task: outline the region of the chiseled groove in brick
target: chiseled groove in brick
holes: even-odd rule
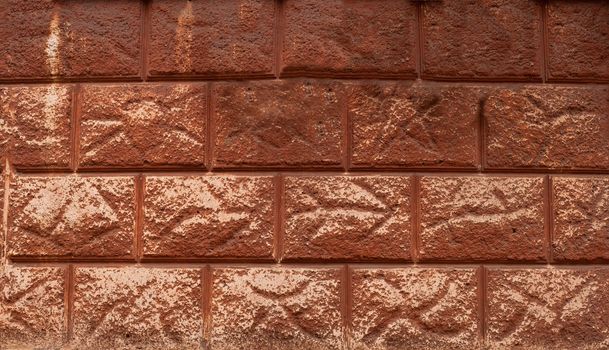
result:
[[[141,4],[141,37],[140,35],[141,49],[140,74],[142,79],[144,82],[148,80],[148,55],[150,36],[150,27],[151,23],[150,16],[150,4],[151,0],[143,0]]]
[[[411,192],[412,190],[411,199],[411,221],[412,225],[411,242],[411,257],[415,265],[419,262],[419,248],[421,244],[420,239],[420,233],[421,229],[420,224],[420,176],[414,174],[412,177]]]
[[[547,174],[544,178],[544,221],[545,239],[545,243],[547,251],[547,261],[550,265],[553,261],[552,250],[553,242],[553,214],[553,196],[552,181],[552,177]]]
[[[205,151],[205,166],[208,172],[211,172],[213,168],[214,146],[216,134],[215,129],[215,121],[214,112],[215,108],[214,103],[215,100],[214,95],[212,92],[213,83],[209,82],[206,85],[207,107],[207,112],[205,126],[206,124]]]
[[[274,39],[273,45],[275,52],[274,51],[273,73],[275,78],[279,78],[281,74],[282,66],[282,57],[284,34],[284,11],[283,13],[284,1],[280,0],[278,1],[274,1],[274,31],[273,29]]]
[[[540,25],[541,35],[540,37],[541,41],[541,48],[540,53],[541,59],[541,63],[540,65],[542,82],[545,83],[548,81],[548,75],[549,65],[548,61],[549,57],[548,34],[547,16],[548,16],[547,10],[548,0],[541,0],[539,3],[540,9],[540,13],[541,27]]]
[[[274,199],[274,228],[273,251],[273,258],[280,264],[284,256],[285,226],[286,215],[285,200],[285,177],[280,174],[275,177],[274,182],[275,182],[274,187],[275,192]]]
[[[478,286],[477,284],[479,302],[478,306],[479,316],[479,335],[484,348],[486,340],[487,326],[487,309],[488,305],[487,296],[487,270],[484,265],[480,265],[477,271],[478,277]]]
[[[423,67],[424,62],[423,41],[423,37],[422,12],[422,3],[417,1],[416,6],[415,21],[417,34],[415,38],[415,44],[414,48],[415,52],[415,62],[417,74],[417,78],[419,81],[422,77]]]
[[[71,119],[70,142],[70,153],[69,168],[72,172],[76,172],[78,168],[79,147],[80,133],[80,113],[81,109],[80,98],[80,83],[75,83],[72,88],[72,96]]]
[[[133,254],[137,263],[141,262],[143,255],[143,240],[144,218],[144,202],[145,190],[146,178],[141,174],[135,178],[135,221],[134,250]]]

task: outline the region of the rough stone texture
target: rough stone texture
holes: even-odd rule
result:
[[[135,180],[131,177],[78,177],[74,176],[52,177],[40,177],[26,176],[16,178],[11,185],[8,230],[8,254],[14,256],[72,256],[85,257],[90,256],[127,257],[132,254],[135,229]]]
[[[71,77],[136,76],[140,71],[140,41],[141,9],[140,2],[136,0],[110,1],[99,0],[87,1],[53,1],[47,0],[35,1],[5,0],[0,8],[0,41],[4,44],[0,45],[0,79]]]
[[[528,0],[468,0],[466,1],[430,1],[422,4],[422,19],[423,74],[437,77],[456,78],[460,77],[475,78],[509,78],[540,79],[541,65],[540,47],[541,43],[541,10],[539,2]]]
[[[487,125],[487,162],[490,167],[505,168],[515,167],[520,168],[538,167],[553,168],[590,168],[605,169],[609,168],[609,96],[609,90],[605,88],[596,88],[532,86],[527,86],[522,88],[497,90],[489,96],[485,104],[484,113]]]
[[[609,342],[609,314],[607,305],[609,273],[605,270],[548,269],[540,268],[527,270],[503,269],[489,271],[488,280],[488,329],[487,342],[492,350],[523,349],[550,349],[565,350],[572,349],[595,350],[606,349]]]
[[[74,348],[83,349],[198,349],[203,340],[202,287],[200,269],[121,268],[91,268],[79,267],[75,269],[74,314]]]
[[[272,74],[274,58],[274,0],[246,0],[200,1],[180,0],[178,1],[152,1],[151,6],[151,14],[150,45],[148,58],[150,75],[251,75]]]
[[[411,201],[411,178],[399,176],[308,176],[306,177],[287,177],[285,181],[285,198],[286,216],[284,245],[285,258],[362,259],[410,259],[411,223],[410,219]]]
[[[549,77],[553,79],[588,79],[586,78],[609,80],[609,20],[609,3],[602,1],[576,1],[560,0],[549,2],[547,6],[547,29],[549,52]]]
[[[282,268],[252,268],[233,268],[221,269],[213,271],[211,348],[226,350],[267,349],[271,350],[292,349],[302,349],[319,350],[342,349],[342,323],[340,309],[340,270],[328,269]]]
[[[207,88],[204,84],[132,85],[84,86],[82,93],[82,106],[80,152],[80,164],[85,167],[124,166],[130,167],[179,166],[199,166],[204,164],[207,105]]]
[[[421,259],[444,260],[538,260],[544,258],[544,218],[543,177],[489,177],[485,176],[469,177],[453,177],[429,176],[421,178],[420,201],[421,240],[420,251]]]
[[[477,135],[480,104],[480,92],[478,88],[458,87],[443,88],[433,87],[425,87],[408,84],[386,84],[373,83],[352,86],[349,98],[349,111],[351,115],[353,127],[352,146],[353,150],[351,163],[357,167],[397,167],[401,166],[458,167],[472,167],[478,164]]]
[[[147,177],[144,205],[144,254],[154,256],[182,256],[237,257],[270,257],[272,252],[273,234],[273,205],[274,189],[272,176],[228,176],[182,177]]]
[[[476,290],[477,279],[474,269],[440,269],[422,268],[394,269],[355,269],[353,273],[353,338],[355,350],[378,350],[385,349],[424,350],[433,349],[470,350],[478,347],[478,304]]]
[[[64,322],[65,303],[64,294],[64,269],[55,267],[22,267],[0,266],[0,349],[55,349],[60,347],[64,341],[66,333]]]
[[[417,35],[416,20],[416,6],[412,1],[392,0],[377,1],[305,0],[289,0],[284,2],[284,31],[282,59],[283,72],[290,74],[306,73],[381,74],[395,74],[416,75],[415,52],[415,44]]]
[[[70,161],[70,138],[71,120],[72,90],[70,86],[62,85],[52,85],[43,87],[16,87],[0,88],[0,158],[7,155],[17,167],[30,168],[38,167],[51,168],[67,168]]]
[[[553,251],[553,257],[557,260],[584,260],[605,259],[609,258],[609,198],[609,178],[604,177],[599,178],[554,177],[552,181],[554,198],[553,203],[554,214]]]
[[[0,165],[0,175],[1,173],[0,179],[2,180],[0,183],[0,241],[0,265],[4,260],[5,256],[5,245],[6,239],[5,234],[4,211],[5,184],[5,180],[3,168],[3,165]]]
[[[318,81],[268,81],[245,83],[228,83],[215,85],[213,89],[215,110],[214,115],[216,131],[214,165],[221,167],[257,167],[274,166],[278,167],[339,165],[341,161],[342,128],[342,86],[337,83],[330,83]]]

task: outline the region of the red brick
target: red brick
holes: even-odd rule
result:
[[[422,4],[422,25],[423,75],[447,78],[468,77],[466,78],[500,78],[541,79],[541,58],[540,54],[541,34],[541,8],[538,2],[527,0],[476,0],[472,1],[431,1]]]
[[[341,162],[342,128],[342,85],[317,81],[260,81],[262,82],[217,84],[213,87],[215,111],[214,115],[216,130],[214,165],[220,167],[257,167],[338,166]]]
[[[421,239],[420,254],[423,260],[539,260],[544,258],[544,205],[543,190],[544,186],[542,177],[489,177],[485,176],[457,177],[430,176],[421,178],[420,203]]]
[[[274,2],[270,0],[246,0],[200,1],[180,0],[178,1],[153,1],[151,5],[151,22],[150,47],[148,53],[149,71],[150,75],[177,75],[184,74],[229,76],[234,75],[269,75],[273,73],[274,51]]]
[[[206,86],[201,84],[141,85],[124,85],[110,86],[87,86],[83,88],[82,97],[80,156],[80,165],[87,167],[102,167],[107,166],[130,167],[179,166],[200,166],[204,164],[207,105]]]
[[[410,219],[411,201],[411,178],[399,176],[308,176],[306,177],[288,177],[285,181],[285,204],[286,208],[285,239],[285,258],[360,259],[410,259],[411,223]]]
[[[554,210],[553,257],[558,260],[586,260],[605,259],[609,258],[609,238],[606,234],[609,230],[609,178],[591,178],[553,177],[553,206]]]
[[[134,179],[130,177],[78,177],[74,176],[52,177],[39,177],[27,176],[17,178],[11,186],[8,228],[8,254],[14,256],[64,256],[93,257],[97,256],[118,257],[127,257],[132,254],[135,219],[135,206]]]
[[[196,177],[164,177],[146,177],[144,208],[144,254],[148,256],[213,257],[271,257],[273,240],[273,207],[274,189],[272,176],[218,176]]]
[[[56,76],[67,77],[119,76],[137,76],[140,71],[140,41],[141,7],[140,2],[135,0],[115,1],[34,1],[6,0],[0,10],[0,40],[3,44],[0,48],[0,79],[41,78]]]
[[[477,130],[481,97],[479,89],[463,87],[426,87],[409,84],[388,84],[373,83],[353,86],[349,98],[349,108],[353,125],[352,148],[352,164],[357,167],[475,167],[478,163],[477,145],[478,141]]]
[[[487,162],[490,167],[499,168],[586,168],[609,169],[609,91],[605,88],[526,86],[522,88],[496,90],[485,103],[484,113],[487,125]]]
[[[598,79],[609,80],[609,20],[609,3],[602,1],[570,1],[561,0],[549,2],[547,6],[548,20],[547,26],[549,53],[548,51],[549,77],[553,79]]]
[[[226,268],[213,271],[211,343],[212,349],[309,349],[313,350],[330,349],[342,349],[341,341],[343,336],[340,306],[340,271],[332,269],[280,268]]]
[[[541,269],[508,269],[490,270],[488,277],[488,322],[487,343],[491,349],[605,349],[607,345],[607,334],[609,330],[609,312],[606,301],[609,296],[609,275],[607,270],[599,270]]]
[[[65,310],[64,285],[64,269],[55,267],[14,267],[8,265],[0,267],[0,349],[59,349],[63,343],[66,336],[64,317]]]
[[[416,4],[410,1],[394,0],[377,1],[305,0],[290,0],[285,2],[283,11],[285,15],[282,60],[284,73],[290,74],[335,73],[351,75],[356,74],[397,74],[414,76],[416,72],[415,55],[415,44],[417,35],[416,22]]]
[[[435,269],[425,268],[403,269],[393,268],[389,269],[354,269],[352,286],[353,292],[353,338],[355,350],[382,349],[397,349],[422,350],[435,349],[468,350],[476,348],[482,343],[478,340],[477,280],[475,271],[471,269]]]
[[[7,155],[16,167],[27,168],[41,167],[48,168],[68,168],[70,160],[70,137],[71,121],[72,87],[64,85],[52,85],[43,87],[20,87],[0,88],[0,158]]]
[[[91,268],[79,267],[75,269],[74,312],[74,348],[85,349],[199,349],[202,342],[202,286],[200,269],[122,268]]]
[[[3,169],[4,165],[0,165],[0,174],[3,174],[0,178],[2,181],[0,184],[0,218],[3,218],[0,221],[0,262],[3,261],[5,252],[5,243],[6,241],[4,225],[4,200],[5,192],[4,185],[5,187],[4,178],[4,174]]]

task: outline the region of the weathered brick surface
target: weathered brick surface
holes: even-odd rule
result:
[[[518,270],[506,269],[490,270],[488,277],[488,337],[487,342],[492,349],[602,349],[606,348],[609,319],[609,314],[606,303],[609,277],[608,270],[544,269],[522,269]]]
[[[371,83],[353,86],[350,91],[349,106],[353,126],[352,145],[353,150],[351,163],[357,167],[397,167],[401,166],[444,167],[472,167],[478,164],[477,146],[478,140],[477,133],[481,95],[478,88],[459,87],[441,88],[420,86],[408,84],[387,84]]]
[[[5,0],[0,8],[0,40],[4,43],[0,47],[0,79],[40,78],[57,76],[64,77],[84,77],[137,76],[141,70],[139,65],[141,45],[140,39],[141,11],[141,3],[135,0],[109,1],[35,1]]]
[[[71,123],[72,87],[65,85],[52,85],[41,87],[10,87],[0,88],[0,158],[7,155],[17,167],[32,168],[36,167],[53,168],[67,168],[70,161],[71,145],[70,141]]]
[[[343,141],[342,122],[343,109],[341,105],[342,95],[342,85],[318,81],[297,81],[282,81],[218,84],[213,87],[215,130],[214,166],[223,167],[251,167],[336,166],[341,163],[341,150]]]
[[[64,343],[66,332],[64,318],[64,313],[66,308],[64,294],[64,269],[55,267],[23,267],[1,266],[0,271],[0,349],[57,349]]]
[[[82,93],[82,102],[80,153],[80,165],[86,167],[121,167],[188,166],[201,166],[205,160],[205,145],[207,106],[207,90],[204,84],[165,84],[163,85],[131,85],[97,86],[93,85],[84,87]]]
[[[500,89],[491,94],[486,101],[484,110],[487,126],[487,162],[489,166],[500,168],[576,168],[605,169],[609,168],[609,128],[609,92],[606,88],[530,86],[521,88],[507,89]]]
[[[227,268],[213,271],[213,282],[211,319],[211,347],[215,349],[237,349],[242,350],[255,348],[272,349],[342,349],[342,325],[340,307],[340,275],[338,270],[330,269],[278,268],[255,268]]]
[[[609,349],[609,252],[609,6],[607,1],[529,0],[207,0],[86,0],[0,0],[0,301],[0,349],[90,350],[113,349],[410,350]]]
[[[75,269],[74,280],[74,338],[72,342],[76,349],[198,349],[202,341],[203,330],[202,323],[202,286],[200,269],[123,268],[80,267]]]
[[[548,2],[547,9],[549,57],[549,77],[555,79],[598,79],[609,80],[609,20],[609,3],[601,1],[575,1],[559,0]]]
[[[544,216],[543,177],[503,177],[481,176],[475,177],[429,176],[421,178],[420,189],[421,241],[420,252],[422,259],[443,260],[539,260],[544,258]]]
[[[285,181],[285,199],[286,213],[285,236],[285,258],[311,258],[334,259],[340,258],[361,259],[410,259],[411,233],[411,178],[406,176],[308,176],[306,177],[288,177]]]
[[[39,177],[27,176],[16,178],[11,186],[8,231],[8,253],[13,256],[29,256],[126,257],[133,253],[135,229],[135,182],[133,178],[124,176],[114,177],[77,177],[73,176],[53,177]]]
[[[272,252],[273,232],[273,205],[274,189],[272,176],[219,176],[197,177],[147,177],[145,186],[143,243],[145,256],[183,256],[234,257],[238,258],[251,257],[270,257]]]
[[[412,75],[416,74],[415,55],[415,44],[417,35],[416,20],[416,6],[413,2],[397,0],[374,1],[306,0],[289,0],[284,3],[284,32],[282,58],[283,72],[289,74],[326,74],[331,73],[354,74],[395,74]]]
[[[554,198],[553,203],[554,212],[553,251],[554,258],[558,260],[584,260],[605,259],[609,258],[609,237],[607,233],[609,229],[609,179],[605,177],[586,178],[568,177],[554,177],[552,181]]]
[[[355,350],[374,349],[418,349],[422,350],[433,349],[473,349],[480,345],[477,335],[478,319],[476,286],[477,280],[475,271],[471,269],[392,268],[390,269],[355,269],[353,273],[353,338]]]
[[[541,43],[541,10],[539,2],[527,0],[476,0],[472,1],[429,1],[422,4],[422,35],[423,75],[447,78],[500,78],[523,79],[540,79],[541,65],[540,47]]]
[[[190,74],[216,76],[272,74],[274,55],[274,1],[263,0],[194,1],[186,0],[177,1],[152,1],[150,10],[151,14],[150,45],[148,57],[150,75],[179,75]]]

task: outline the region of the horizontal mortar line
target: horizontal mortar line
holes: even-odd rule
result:
[[[156,260],[144,259],[139,263],[133,260],[90,259],[70,260],[53,260],[49,259],[41,260],[13,260],[9,262],[14,265],[23,266],[60,266],[75,264],[86,266],[90,265],[109,266],[137,266],[156,267],[175,266],[179,267],[192,266],[224,266],[279,267],[284,266],[339,267],[347,265],[356,268],[428,268],[432,267],[445,268],[475,268],[481,266],[496,268],[561,268],[582,269],[609,268],[609,260],[602,263],[598,261],[590,262],[575,261],[569,262],[559,262],[548,264],[542,261],[537,263],[521,261],[510,262],[492,261],[423,261],[416,263],[409,261],[400,262],[392,261],[343,261],[337,260],[311,261],[283,261],[279,263],[270,259],[263,260],[232,259],[211,259],[207,261],[190,259]]]
[[[214,169],[210,171],[203,168],[120,168],[78,169],[74,171],[67,169],[32,169],[16,168],[16,176],[131,176],[142,174],[147,176],[162,175],[169,175],[182,176],[186,175],[201,176],[226,175],[273,175],[284,174],[296,176],[311,176],[318,175],[322,176],[369,175],[405,175],[410,176],[414,175],[427,176],[469,176],[473,175],[504,176],[542,176],[546,175],[555,176],[609,176],[609,169],[605,170],[571,169],[567,170],[561,169],[487,169],[482,170],[474,168],[413,168],[353,168],[346,171],[339,168],[272,168],[230,169]]]
[[[214,77],[206,76],[151,76],[146,81],[141,77],[137,76],[127,77],[70,78],[60,79],[0,79],[0,88],[4,86],[10,87],[21,86],[25,87],[42,85],[61,84],[69,85],[74,83],[109,85],[120,83],[127,83],[143,85],[155,85],[164,83],[209,82],[225,82],[288,81],[306,80],[333,81],[347,83],[367,82],[367,81],[416,83],[422,86],[488,86],[519,87],[527,85],[537,85],[546,87],[557,86],[579,86],[592,88],[609,84],[609,79],[588,80],[584,79],[572,79],[552,80],[545,83],[534,80],[481,79],[461,78],[450,79],[430,78],[419,79],[415,76],[402,76],[398,77],[386,75],[349,76],[345,75],[340,76],[324,75],[285,75],[278,78],[276,76],[263,74],[250,76],[218,76]]]

